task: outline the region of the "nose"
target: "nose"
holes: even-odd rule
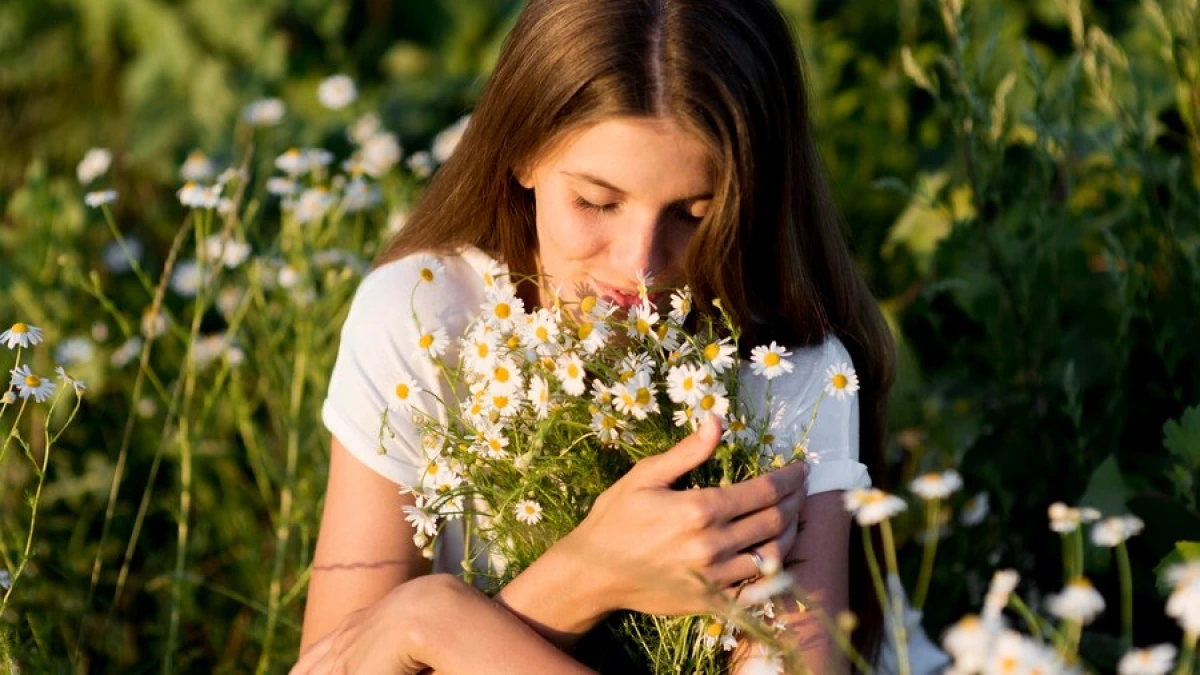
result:
[[[669,266],[674,253],[669,249],[670,243],[667,236],[668,226],[665,216],[658,214],[640,214],[633,217],[624,225],[622,235],[614,244],[611,254],[614,267],[626,275],[626,281],[631,282],[637,278],[637,273],[644,271],[659,278]]]

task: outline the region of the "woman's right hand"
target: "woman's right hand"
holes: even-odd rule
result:
[[[781,562],[797,537],[799,516],[806,493],[807,466],[802,461],[751,480],[725,487],[677,490],[670,487],[680,477],[710,458],[721,440],[720,421],[711,416],[698,430],[668,451],[639,461],[628,473],[601,495],[584,521],[556,546],[574,557],[591,574],[586,583],[594,584],[610,605],[609,610],[626,609],[647,613],[671,615],[706,611],[707,605],[704,586],[695,574],[723,590],[758,574],[759,569],[749,551],[755,551],[765,560]]]

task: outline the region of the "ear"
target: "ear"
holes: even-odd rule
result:
[[[520,185],[526,189],[532,189],[533,187],[532,172],[527,165],[521,165],[514,168],[512,172]]]

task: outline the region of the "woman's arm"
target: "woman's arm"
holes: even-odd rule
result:
[[[401,506],[414,504],[412,495],[398,495],[398,485],[368,468],[356,458],[335,438],[332,443],[330,469],[323,513],[308,590],[301,644],[301,653],[338,626],[348,614],[373,604],[403,582],[429,572],[430,564],[415,546],[411,525],[405,520]]]
[[[393,673],[411,675],[431,667],[440,675],[487,673],[502,675],[534,672],[579,675],[593,672],[564,654],[492,600],[450,575],[436,574],[414,579],[396,588],[369,611],[356,611],[345,618],[350,630],[342,630],[317,642],[293,668],[292,675],[316,675],[326,673]]]

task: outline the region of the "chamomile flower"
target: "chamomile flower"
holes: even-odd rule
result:
[[[394,167],[400,160],[403,154],[402,149],[395,135],[388,132],[379,132],[371,135],[362,145],[359,157],[360,165],[363,171],[371,177],[378,179]]]
[[[753,348],[751,353],[752,369],[753,373],[764,377],[769,380],[784,374],[789,373],[793,370],[793,364],[783,357],[791,356],[791,352],[786,351],[773,340],[769,346],[757,346]]]
[[[927,473],[917,478],[910,483],[910,489],[924,500],[944,499],[962,488],[962,480],[957,471],[951,469],[940,473]]]
[[[29,348],[42,342],[43,336],[43,332],[41,328],[21,322],[14,324],[7,330],[0,334],[0,342],[4,342],[9,349],[14,349],[18,347],[25,348]]]
[[[586,354],[594,354],[605,346],[612,334],[612,330],[609,324],[602,322],[582,321],[577,328],[577,334],[580,346]]]
[[[317,95],[321,104],[330,110],[339,110],[351,104],[357,97],[357,91],[354,81],[346,75],[338,74],[326,78],[319,85]]]
[[[1088,507],[1074,508],[1057,501],[1048,508],[1048,513],[1052,530],[1061,534],[1066,534],[1074,531],[1083,523],[1092,522],[1099,519],[1101,514],[1096,509]]]
[[[675,291],[671,295],[670,301],[672,308],[668,315],[671,320],[677,324],[683,324],[689,315],[692,309],[693,301],[690,288],[686,287]]]
[[[422,150],[414,153],[407,159],[405,163],[412,173],[420,178],[427,178],[432,174],[434,167],[434,159],[428,151]]]
[[[77,166],[77,176],[81,184],[85,185],[89,184],[107,172],[112,163],[112,156],[109,150],[102,148],[91,148]]]
[[[508,457],[507,449],[510,440],[504,435],[502,428],[496,425],[490,425],[479,432],[475,437],[476,446],[483,455],[490,459],[502,459]]]
[[[654,369],[654,363],[652,358],[647,354],[643,352],[630,352],[623,356],[617,367],[618,379],[623,382],[628,381],[640,375],[651,376]]]
[[[723,385],[715,384],[706,389],[704,393],[696,403],[697,416],[703,418],[710,414],[715,415],[720,418],[724,418],[727,414],[729,409],[729,401]]]
[[[27,363],[22,365],[10,371],[10,386],[15,387],[20,398],[24,400],[33,397],[38,403],[43,402],[55,393],[56,383],[52,380],[40,377],[32,373]]]
[[[673,423],[677,427],[689,426],[694,429],[698,427],[699,421],[696,415],[696,409],[692,406],[684,406],[673,411],[672,416]]]
[[[1144,522],[1135,516],[1122,516],[1105,518],[1094,525],[1091,530],[1091,537],[1094,544],[1101,547],[1113,548],[1125,542],[1131,537],[1140,533],[1144,528]]]
[[[842,400],[855,394],[859,389],[859,380],[854,369],[848,363],[839,363],[828,368],[826,372],[826,382],[825,391],[829,396]]]
[[[200,288],[211,279],[211,274],[194,260],[187,260],[177,264],[172,272],[169,284],[173,291],[183,297],[189,298],[196,296]]]
[[[516,296],[512,288],[498,288],[487,293],[482,309],[485,321],[495,328],[502,330],[512,330],[514,322],[524,314],[524,307],[523,300]]]
[[[706,374],[701,368],[691,365],[671,367],[668,372],[667,383],[667,390],[668,396],[672,402],[685,404],[691,406],[696,404],[705,393],[704,379]]]
[[[504,271],[502,266],[495,260],[489,259],[480,274],[486,289],[496,289],[501,285],[507,283],[504,277]]]
[[[751,427],[745,415],[731,416],[726,422],[722,437],[722,442],[729,443],[737,443],[748,444],[752,443],[755,437],[755,433]]]
[[[508,393],[521,391],[524,386],[523,376],[517,363],[508,357],[496,360],[487,374],[488,378],[488,388],[493,391]]]
[[[650,304],[649,297],[649,293],[655,282],[654,276],[645,270],[641,270],[638,274],[637,289],[638,295],[642,305]]]
[[[555,345],[561,332],[558,320],[553,313],[545,309],[540,309],[527,316],[527,320],[521,327],[520,333],[522,342],[529,348],[534,349],[537,354],[546,354],[551,347]]]
[[[700,641],[705,650],[712,650],[720,646],[723,651],[730,651],[736,647],[737,641],[733,634],[735,628],[732,623],[726,624],[717,619],[712,618],[700,625]]]
[[[286,113],[286,106],[279,98],[266,98],[253,101],[243,109],[243,119],[252,127],[272,126],[278,124]]]
[[[1131,650],[1122,657],[1118,665],[1118,675],[1166,675],[1173,666],[1177,650],[1172,644],[1160,644],[1148,648]]]
[[[714,374],[720,374],[733,365],[734,361],[733,356],[736,351],[735,347],[730,344],[730,338],[725,338],[718,341],[708,343],[701,351],[706,365]]]
[[[344,188],[340,205],[341,210],[345,213],[357,213],[373,208],[382,202],[382,195],[378,187],[370,184],[362,178],[354,178]]]
[[[1166,578],[1173,588],[1166,605],[1166,614],[1175,619],[1186,634],[1194,637],[1200,634],[1200,561],[1190,561],[1172,566],[1167,570]]]
[[[56,367],[55,371],[59,378],[63,381],[66,386],[70,386],[74,390],[76,395],[79,396],[86,392],[87,386],[85,382],[69,375],[61,365]]]
[[[581,396],[586,389],[584,379],[586,374],[582,360],[575,353],[567,352],[560,355],[556,360],[555,375],[560,381],[566,393],[573,396]]]
[[[427,255],[422,255],[416,262],[418,273],[419,283],[434,285],[441,279],[445,269],[444,265],[437,258]]]
[[[180,202],[183,206],[200,209],[213,209],[217,207],[220,201],[221,185],[204,185],[194,182],[188,182],[177,193]]]
[[[235,269],[244,263],[249,257],[251,253],[251,248],[249,244],[218,235],[211,235],[205,241],[206,254],[209,260],[220,260],[221,264],[228,269]]]
[[[1086,578],[1078,577],[1069,582],[1064,590],[1047,598],[1047,610],[1052,614],[1060,618],[1088,624],[1105,609],[1105,603],[1103,598]]]
[[[83,336],[74,336],[59,343],[54,352],[56,361],[67,366],[73,366],[87,363],[93,358],[95,351],[92,341]]]
[[[477,373],[485,373],[491,369],[499,355],[499,339],[497,333],[484,324],[477,324],[465,339],[463,347],[464,359],[468,368]]]
[[[845,492],[844,497],[844,503],[847,510],[854,515],[860,526],[866,526],[873,525],[890,518],[907,509],[907,505],[903,499],[874,488],[868,489],[856,488]]]
[[[654,329],[660,318],[653,306],[647,302],[642,302],[630,312],[627,333],[629,337],[646,339],[657,340],[657,335]]]
[[[414,534],[428,537],[432,537],[436,536],[438,528],[436,516],[422,508],[415,506],[405,505],[401,507],[406,519],[413,528]]]
[[[115,202],[119,194],[114,190],[108,190],[91,192],[85,195],[85,204],[90,207],[95,208]]]
[[[307,223],[320,220],[333,204],[333,198],[328,189],[323,186],[318,186],[304,191],[296,200],[292,208],[293,216],[298,223]]]
[[[622,436],[624,429],[624,422],[618,417],[606,411],[598,411],[593,414],[590,426],[592,430],[596,432],[598,440],[607,445],[615,444]]]
[[[199,150],[192,150],[183,163],[180,168],[180,175],[183,180],[188,182],[197,181],[203,181],[211,179],[216,171],[214,164],[204,152]]]
[[[550,390],[549,385],[546,379],[540,376],[535,376],[530,380],[529,399],[530,403],[534,410],[538,419],[546,419],[549,413],[550,395]]]
[[[401,375],[394,389],[394,393],[400,409],[406,412],[411,412],[417,396],[422,390],[413,378]]]
[[[525,499],[518,502],[514,508],[514,517],[519,521],[528,525],[536,525],[542,520],[543,509],[537,501]]]
[[[618,384],[613,387],[613,404],[617,411],[633,417],[638,420],[644,420],[650,414],[656,413],[659,409],[656,398],[655,388],[648,375],[644,373],[640,373],[629,381]]]
[[[299,177],[310,170],[310,166],[309,157],[307,153],[298,148],[293,147],[289,149],[276,158],[274,163],[277,168],[286,173],[292,178]]]
[[[434,329],[423,333],[418,337],[417,343],[419,348],[431,359],[435,359],[442,356],[448,344],[448,337],[445,329],[440,326]]]

